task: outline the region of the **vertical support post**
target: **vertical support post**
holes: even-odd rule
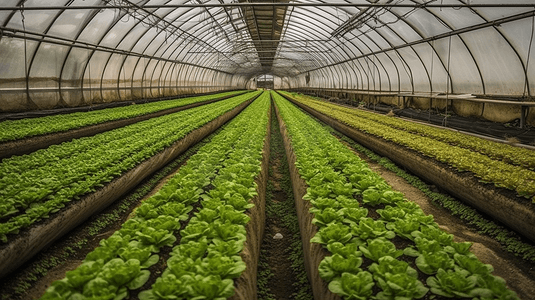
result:
[[[522,105],[521,108],[521,114],[520,123],[520,127],[522,130],[525,126],[526,119],[527,115],[527,106]]]

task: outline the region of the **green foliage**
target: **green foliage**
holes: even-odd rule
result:
[[[395,233],[386,229],[384,221],[378,220],[374,220],[370,218],[362,218],[358,224],[352,224],[351,226],[352,234],[363,240],[373,239],[377,238],[382,237],[389,239],[395,238]]]
[[[492,297],[492,293],[489,289],[476,288],[477,281],[477,277],[472,275],[465,271],[460,271],[456,272],[452,270],[446,271],[442,269],[439,269],[435,277],[429,277],[427,280],[427,284],[431,289],[431,291],[435,294],[450,298],[472,298],[477,296],[486,297]]]
[[[447,195],[432,191],[428,186],[417,177],[407,173],[386,158],[382,158],[348,138],[335,131],[332,132],[344,141],[352,145],[351,147],[364,154],[387,169],[395,173],[420,190],[435,203],[447,209],[451,214],[456,216],[463,220],[481,232],[488,235],[503,245],[504,249],[524,259],[532,262],[535,261],[535,248],[529,244],[522,241],[516,234],[486,218],[471,207]],[[413,202],[403,202],[397,205],[410,204]]]
[[[418,269],[425,273],[432,274],[446,270],[453,272],[468,272],[456,264],[455,255],[473,256],[469,251],[471,243],[453,243],[453,236],[439,229],[432,216],[426,216],[417,204],[406,200],[401,193],[393,191],[378,175],[373,173],[352,152],[330,135],[330,130],[320,125],[276,94],[272,94],[291,139],[291,146],[296,158],[296,166],[309,187],[304,198],[313,205],[309,212],[322,216],[313,221],[320,231],[310,241],[323,244],[333,255],[320,263],[322,276],[326,279],[332,280],[329,285],[332,291],[349,299],[418,299],[423,297],[430,291],[418,278],[416,269],[409,268],[407,263],[396,259],[404,254],[417,257],[416,262]],[[351,257],[353,252],[355,257],[364,256],[375,261],[367,270],[344,270],[345,262]],[[384,205],[384,209],[377,210],[381,217],[378,221],[357,210],[359,206],[358,199],[370,206]],[[416,248],[397,249],[386,237],[393,237],[393,233],[401,238],[415,241]],[[367,277],[368,270],[374,272],[374,276],[370,276],[370,293],[360,293],[368,280],[356,280],[356,276]],[[351,288],[360,291],[351,296],[348,292],[350,284],[342,285],[344,277],[355,276],[352,283],[360,286]],[[352,219],[343,219],[341,223],[333,213],[344,214],[347,210],[348,216],[355,215]],[[373,277],[382,291],[373,296],[371,289],[374,285]],[[353,189],[344,189],[346,183],[352,183]],[[350,237],[344,227],[353,229]],[[480,283],[475,288],[483,288],[484,283]],[[335,254],[338,264],[333,265]],[[479,270],[476,265],[467,267]]]
[[[342,274],[346,272],[356,274],[363,270],[359,268],[362,263],[362,258],[358,256],[354,255],[348,255],[346,258],[339,254],[335,254],[332,256],[327,256],[320,262],[319,267],[319,273],[320,277],[327,281],[332,281],[334,278],[342,276]]]
[[[329,290],[334,293],[344,296],[344,299],[351,300],[365,300],[369,299],[372,294],[372,289],[375,284],[373,280],[372,275],[368,271],[364,271],[356,274],[347,273],[343,273],[341,277],[338,277],[329,283]]]
[[[403,250],[397,250],[393,243],[383,238],[376,238],[368,242],[367,246],[359,246],[360,251],[362,252],[364,256],[372,260],[377,262],[381,257],[387,256],[391,256],[395,258],[399,257],[403,254]]]
[[[344,244],[353,238],[349,228],[343,224],[332,223],[320,229],[316,234],[310,241],[311,242],[323,244],[327,244],[335,242],[339,242]]]
[[[419,299],[425,296],[429,290],[429,289],[425,287],[423,283],[419,281],[416,277],[411,276],[406,273],[400,273],[394,274],[390,273],[386,273],[383,279],[382,277],[377,278],[377,282],[382,291],[377,294],[376,299],[381,300],[410,299]]]
[[[131,118],[173,108],[224,97],[241,94],[244,91],[231,91],[222,93],[193,97],[154,102],[92,111],[67,114],[62,114],[36,118],[29,118],[17,120],[9,120],[0,122],[0,142],[15,140],[33,136],[65,131],[86,126],[117,120]]]
[[[301,103],[357,129],[382,138],[417,151],[422,154],[448,164],[460,171],[470,171],[483,182],[494,183],[497,187],[501,187],[517,191],[518,195],[535,200],[535,170],[535,157],[531,150],[511,146],[486,140],[447,130],[435,128],[398,119],[340,106],[331,103],[298,97],[291,98]]]
[[[215,214],[208,209],[198,213],[181,231],[180,220],[186,220],[193,200],[198,201],[206,194],[203,188],[209,185],[210,181],[218,183],[213,190],[230,194],[224,199],[251,197],[256,194],[254,181],[242,181],[231,185],[223,184],[224,180],[216,180],[218,174],[225,174],[225,168],[233,168],[244,161],[248,164],[254,163],[260,166],[267,119],[268,98],[266,94],[252,104],[230,123],[195,155],[188,160],[188,165],[180,169],[158,193],[146,200],[134,217],[125,223],[121,229],[109,238],[101,241],[101,245],[88,255],[86,263],[105,262],[98,272],[104,277],[103,281],[117,285],[115,289],[99,289],[104,298],[115,293],[118,300],[128,296],[128,289],[135,289],[143,285],[150,274],[144,268],[158,256],[150,254],[159,252],[161,248],[175,245],[177,233],[182,236],[181,243],[173,249],[171,257],[167,263],[168,268],[150,289],[139,294],[140,299],[174,299],[183,296],[189,299],[225,299],[233,294],[233,278],[238,277],[245,268],[245,264],[237,254],[242,249],[245,238],[245,225],[250,218],[237,216],[242,213],[243,204],[237,209],[220,201],[221,206],[215,206]],[[104,285],[98,276],[86,282],[82,290],[92,291]],[[236,179],[243,177],[256,178],[260,169],[248,166]],[[57,295],[57,289],[51,287],[44,296]],[[256,121],[254,126],[247,125],[252,120]],[[216,158],[206,156],[207,152]],[[169,286],[177,289],[170,291]],[[241,184],[249,182],[247,187]],[[139,248],[136,252],[131,248]],[[67,278],[60,282],[68,282]],[[140,258],[145,260],[142,265]],[[153,211],[159,212],[154,216]]]
[[[6,215],[0,215],[8,218],[0,227],[0,240],[6,242],[8,234],[17,234],[20,229],[25,228],[59,210],[67,203],[94,191],[182,138],[191,131],[202,126],[247,100],[256,94],[248,93],[240,96],[144,121],[89,137],[80,138],[21,156],[15,156],[2,160],[0,167],[0,173],[7,175],[0,178],[0,212],[4,211]],[[149,218],[156,217],[158,212],[151,210],[151,206],[144,206],[140,207],[140,215]],[[196,189],[186,189],[192,196],[190,200],[197,202]],[[173,122],[178,118],[182,122]],[[182,201],[186,206],[190,203]]]

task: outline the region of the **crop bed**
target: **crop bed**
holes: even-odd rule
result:
[[[244,93],[245,92],[228,92],[224,93],[157,102],[85,112],[67,114],[0,122],[0,158],[5,158],[14,155],[28,154],[34,151],[77,138],[93,135],[164,115],[226,99]]]
[[[65,299],[74,295],[97,297],[104,299],[123,299],[129,295],[143,299],[170,299],[172,294],[178,299],[183,298],[206,297],[201,299],[226,298],[234,294],[237,299],[255,299],[250,296],[256,294],[256,280],[250,281],[251,274],[247,274],[247,280],[239,278],[246,268],[255,274],[261,236],[263,229],[263,198],[256,196],[265,194],[265,176],[260,175],[263,162],[267,162],[269,155],[269,143],[265,144],[269,119],[269,95],[265,94],[232,121],[195,154],[158,193],[146,200],[135,212],[134,217],[130,219],[113,235],[87,256],[83,264],[75,270],[68,272],[65,279],[54,282],[42,299]],[[235,291],[233,278],[238,278]],[[164,248],[174,246],[170,252]],[[169,253],[159,257],[160,252]]]
[[[403,166],[413,173],[427,181],[434,183],[465,202],[504,224],[528,239],[535,242],[535,208],[534,204],[519,197],[513,191],[483,182],[472,172],[462,172],[438,160],[434,157],[430,157],[419,151],[411,148],[406,144],[400,145],[394,141],[405,135],[402,130],[396,130],[377,123],[377,126],[387,127],[385,131],[389,138],[372,134],[375,129],[367,127],[363,129],[360,124],[367,124],[365,120],[360,119],[348,113],[344,113],[344,117],[339,120],[335,117],[331,116],[333,109],[323,109],[323,112],[311,107],[309,102],[304,103],[297,101],[294,97],[289,97],[294,103],[314,116],[367,147]],[[475,159],[472,155],[484,156],[478,153],[470,154],[465,157],[458,153],[454,153],[455,149],[461,149],[462,152],[471,153],[468,149],[463,149],[441,142],[435,141],[441,145],[429,149],[444,153],[450,153],[446,157],[450,160],[456,159],[468,163],[470,159]],[[501,161],[494,161],[500,165],[506,165],[506,171],[494,168],[490,165],[480,166],[496,172],[494,176],[503,176],[509,168],[518,169],[519,174],[514,176],[531,176],[534,172],[519,166],[511,165]],[[435,143],[424,136],[419,138],[428,139],[420,142],[419,147],[426,147]],[[411,145],[420,137],[415,135],[405,137]],[[480,165],[478,161],[474,161],[473,165]],[[394,136],[394,140],[388,139]],[[520,190],[527,187],[519,187]],[[318,109],[322,108],[318,104]],[[391,131],[395,130],[395,135]]]
[[[454,167],[459,171],[470,171],[483,182],[492,183],[499,187],[515,190],[518,196],[535,199],[535,158],[534,151],[505,144],[490,141],[480,138],[437,128],[360,110],[349,108],[334,104],[305,97],[294,96],[293,99],[346,124],[360,130],[404,146]]]
[[[148,175],[158,169],[205,136],[212,132],[243,109],[252,95],[243,95],[228,100],[146,121],[94,136],[77,140],[34,152],[30,155],[4,159],[0,166],[8,176],[2,177],[3,187],[2,204],[4,208],[1,226],[2,233],[5,245],[0,246],[0,256],[4,262],[1,273],[6,274],[41,249],[97,211],[105,207]],[[22,185],[19,181],[19,175],[26,179]],[[77,149],[76,155],[64,154]],[[172,122],[179,116],[182,122]],[[103,143],[101,139],[108,139],[109,143]],[[35,224],[28,230],[21,230]],[[165,129],[159,130],[157,124]],[[174,130],[168,131],[174,126]]]
[[[8,141],[26,138],[33,136],[65,131],[82,127],[121,119],[125,119],[169,109],[184,106],[195,103],[232,96],[243,93],[243,91],[234,91],[230,92],[193,97],[147,103],[85,112],[80,112],[35,118],[29,118],[17,120],[8,120],[0,123],[0,142]]]
[[[467,242],[459,243],[453,241],[453,236],[439,229],[432,216],[426,216],[416,204],[406,200],[402,194],[393,190],[380,176],[370,170],[365,163],[320,125],[281,97],[276,95],[276,102],[282,123],[281,127],[288,135],[287,153],[295,154],[295,166],[308,187],[303,198],[311,204],[298,204],[304,200],[296,198],[297,214],[310,205],[310,214],[299,217],[302,235],[317,232],[310,241],[309,247],[320,243],[325,251],[310,251],[309,261],[316,262],[318,257],[323,259],[316,267],[308,269],[316,299],[333,299],[317,280],[317,273],[328,285],[329,291],[349,299],[367,299],[373,295],[379,299],[392,299],[399,297],[422,299],[471,298],[490,299],[499,298],[516,299],[515,293],[507,289],[504,280],[491,274],[492,266],[481,263],[469,250],[472,244]],[[316,228],[304,222],[309,220]],[[316,263],[308,263],[312,267]]]

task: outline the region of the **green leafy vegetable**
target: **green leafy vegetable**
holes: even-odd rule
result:
[[[391,256],[395,258],[399,257],[399,256],[403,255],[403,250],[397,250],[393,243],[383,238],[377,238],[369,241],[367,246],[359,246],[360,251],[362,252],[364,256],[377,262],[381,257],[387,256]]]
[[[452,270],[446,271],[442,269],[439,269],[435,277],[429,277],[427,280],[427,285],[431,288],[431,292],[438,295],[451,298],[455,297],[464,298],[470,298],[478,296],[486,297],[491,296],[491,292],[486,289],[476,288],[477,278],[476,276],[470,276],[467,271],[462,271],[456,272]]]
[[[326,244],[336,242],[345,243],[352,239],[352,235],[348,227],[337,223],[332,223],[320,229],[316,234],[310,241],[315,243]]]
[[[343,273],[341,277],[338,277],[329,283],[329,290],[334,293],[339,295],[344,296],[344,299],[353,300],[364,300],[369,299],[372,294],[372,289],[375,284],[372,277],[370,273],[366,271],[362,271],[355,275],[350,273]]]
[[[349,255],[348,257],[344,257],[339,254],[335,254],[332,256],[327,256],[320,262],[319,267],[319,273],[320,277],[328,281],[334,280],[334,278],[342,276],[342,274],[346,272],[356,274],[361,271],[360,266],[362,263],[362,258],[354,255]]]

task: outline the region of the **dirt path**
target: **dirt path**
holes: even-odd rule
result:
[[[269,165],[269,173],[266,197],[266,224],[261,249],[261,254],[258,273],[258,299],[267,300],[313,299],[304,268],[301,241],[289,176],[288,164],[282,144],[282,140],[276,119],[273,117],[271,137],[271,155]],[[278,234],[282,235],[282,238],[274,238]]]

